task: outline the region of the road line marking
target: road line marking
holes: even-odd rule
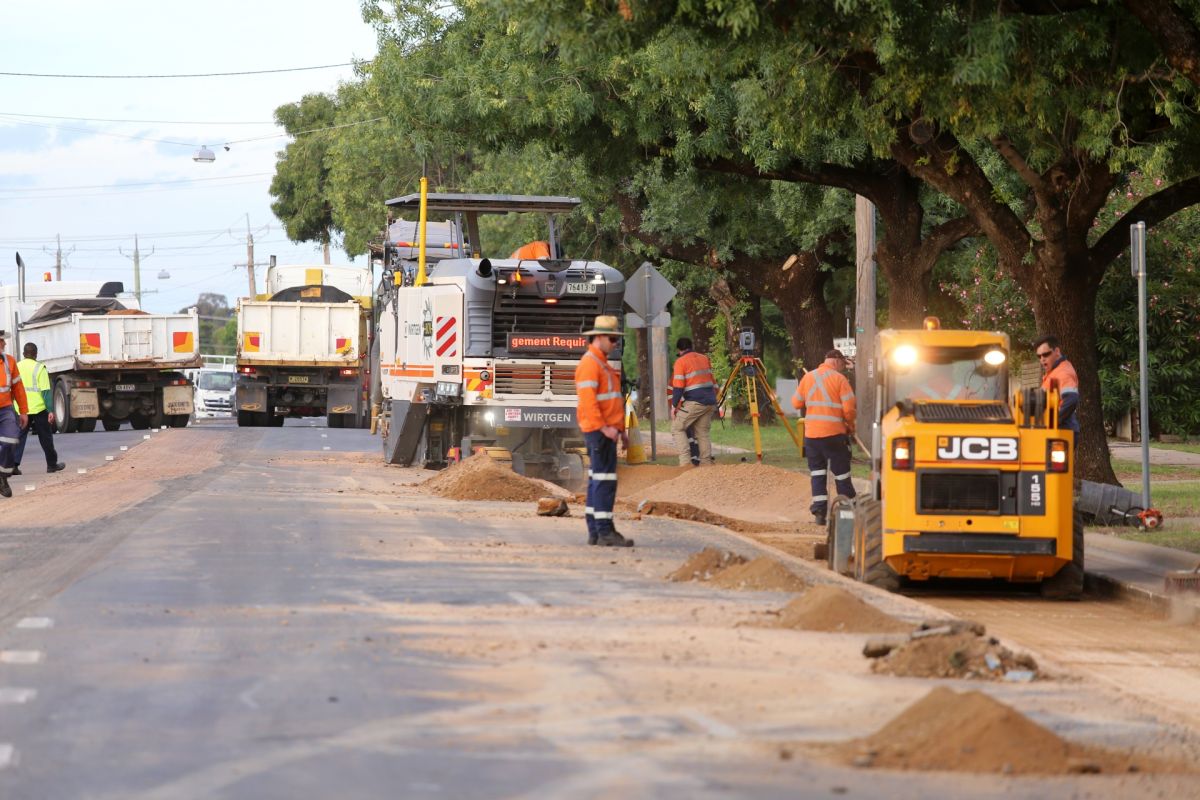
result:
[[[20,688],[0,688],[0,704],[24,704],[34,699],[37,693],[36,689]]]
[[[537,607],[541,605],[541,603],[530,596],[521,592],[511,591],[513,592],[508,592],[508,596],[516,602],[527,607]]]
[[[15,749],[13,745],[9,744],[0,744],[0,770],[8,767],[13,763],[15,754]]]
[[[684,718],[696,724],[715,739],[730,740],[740,738],[741,734],[733,727],[710,717],[694,709],[682,709],[676,713]]]
[[[53,627],[53,619],[48,617],[28,617],[22,619],[17,623],[16,628],[21,629],[44,629]]]
[[[120,446],[120,451],[124,452],[129,450],[128,446]]]
[[[372,501],[372,504],[377,510],[386,512],[391,510],[388,506],[383,503],[379,501]]]
[[[43,652],[34,650],[26,651],[6,650],[0,652],[0,663],[17,664],[35,664],[40,663],[43,659]]]
[[[111,455],[106,455],[105,458],[106,461],[113,461],[115,457]]]

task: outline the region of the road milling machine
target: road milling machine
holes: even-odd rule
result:
[[[1058,427],[1059,391],[1026,388],[1008,396],[1009,339],[1003,333],[942,330],[935,318],[928,318],[922,330],[881,330],[875,343],[877,417],[873,425],[871,490],[853,499],[838,497],[830,507],[827,549],[831,569],[892,591],[904,583],[944,578],[995,579],[1010,582],[1038,582],[1045,597],[1077,597],[1083,590],[1084,534],[1082,520],[1074,506],[1074,434]]]
[[[381,253],[382,279],[377,290],[377,343],[379,423],[387,463],[441,468],[457,457],[483,449],[498,460],[509,462],[516,472],[569,485],[581,485],[586,477],[585,449],[576,421],[575,366],[588,344],[583,334],[600,314],[621,316],[625,280],[617,270],[600,262],[567,258],[559,252],[554,215],[573,211],[580,201],[566,197],[460,194],[427,194],[427,210],[423,212],[419,193],[387,201],[395,212],[446,215],[448,221],[422,224],[401,220],[391,224]],[[480,214],[543,213],[547,220],[547,239],[524,246],[509,258],[483,257],[479,234]],[[620,349],[610,356],[619,370]],[[426,242],[418,242],[424,226]]]

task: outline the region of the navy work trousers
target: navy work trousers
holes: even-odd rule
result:
[[[805,437],[804,443],[806,455],[811,477],[812,501],[809,509],[814,515],[823,516],[827,513],[828,504],[827,475],[832,471],[838,494],[853,498],[856,493],[851,480],[850,453],[848,439],[844,434],[826,437],[815,438]]]
[[[589,541],[594,541],[597,536],[614,532],[613,512],[617,488],[617,442],[606,437],[600,430],[584,433],[585,442],[590,460],[585,516]]]
[[[36,433],[46,458],[48,468],[52,468],[57,464],[58,458],[53,441],[53,429],[49,421],[49,410],[45,410],[29,415],[29,424],[21,431],[20,440],[15,453],[15,466],[20,466],[28,437],[31,430]]]
[[[0,475],[7,477],[12,474],[15,463],[16,450],[20,440],[21,431],[19,419],[13,406],[0,407]],[[0,368],[4,368],[1,361]]]

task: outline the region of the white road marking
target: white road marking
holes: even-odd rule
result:
[[[17,624],[15,628],[22,629],[45,629],[53,627],[53,619],[48,617],[29,617],[21,619]]]
[[[734,728],[710,717],[695,709],[682,709],[677,713],[682,717],[696,724],[715,739],[730,740],[740,738],[741,734]]]
[[[84,468],[81,468],[77,469],[77,474],[86,474],[87,470]]]
[[[113,461],[115,457],[111,455],[106,455],[105,458],[106,461]]]
[[[24,704],[34,699],[37,693],[36,689],[20,688],[0,688],[0,704]]]
[[[26,484],[24,488],[26,492],[34,491],[36,488],[36,486],[31,484]]]
[[[0,744],[0,769],[6,768],[13,763],[15,755],[15,749],[13,745],[9,744]]]
[[[120,446],[120,451],[124,452],[129,450],[128,446]]]
[[[151,439],[151,435],[150,434],[146,434],[144,435],[143,436],[143,440],[147,440]]]
[[[388,506],[383,503],[379,501],[373,501],[372,504],[377,510],[386,512],[391,510]]]
[[[331,450],[331,447],[329,446],[325,446],[321,449],[323,449],[323,451],[327,451]]]
[[[6,650],[0,652],[0,663],[19,664],[35,664],[40,663],[43,659],[43,652],[34,650],[28,651]]]
[[[530,596],[520,592],[513,591],[508,593],[508,596],[516,602],[524,606],[531,607],[537,607],[541,605],[541,603]]]

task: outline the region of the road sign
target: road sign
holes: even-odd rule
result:
[[[643,319],[652,319],[662,312],[678,291],[667,281],[655,267],[648,262],[644,262],[640,268],[629,279],[626,285],[625,304]]]
[[[834,348],[840,351],[846,358],[852,358],[856,356],[856,340],[853,338],[836,338],[833,340]]]
[[[660,313],[650,320],[648,324],[646,320],[639,314],[631,312],[626,314],[626,328],[666,327],[670,327],[671,321],[671,315],[665,311]]]

